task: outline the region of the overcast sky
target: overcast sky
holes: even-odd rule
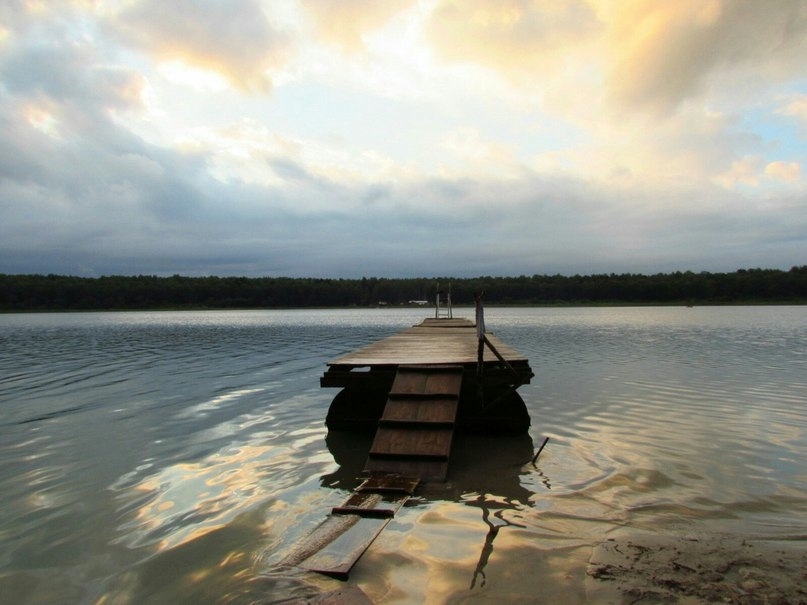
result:
[[[214,275],[344,277],[392,277],[729,271],[754,267],[787,269],[807,263],[807,1],[789,0],[0,0],[0,273]]]

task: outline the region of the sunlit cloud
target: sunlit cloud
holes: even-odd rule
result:
[[[734,2],[726,0],[684,0],[672,3],[649,0],[634,0],[629,2],[597,2],[600,18],[608,22],[607,35],[610,57],[606,81],[611,102],[620,108],[667,114],[689,99],[699,98],[719,82],[720,69],[728,75],[738,70],[747,78],[773,80],[801,71],[797,59],[807,48],[807,15],[799,2],[781,1],[764,4],[746,1]]]
[[[165,79],[188,87],[194,91],[200,93],[220,92],[226,88],[228,84],[226,79],[217,72],[203,69],[196,68],[186,65],[180,61],[172,61],[160,65],[158,71]]]
[[[801,94],[792,99],[785,107],[778,112],[783,115],[794,117],[801,123],[802,127],[807,128],[807,94]]]
[[[403,10],[414,4],[416,0],[388,0],[381,2],[370,0],[343,0],[336,2],[329,0],[301,0],[301,3],[313,20],[318,34],[327,43],[334,44],[348,52],[357,52],[364,48],[364,35],[378,29]]]
[[[40,106],[30,105],[24,109],[24,115],[27,122],[34,128],[46,135],[56,138],[60,138],[59,134],[58,119],[46,109]]]
[[[274,28],[258,2],[251,0],[242,0],[236,3],[222,2],[218,0],[163,2],[159,0],[141,0],[124,7],[110,16],[110,24],[123,39],[150,54],[157,63],[180,63],[197,70],[216,72],[240,89],[252,92],[269,92],[272,86],[271,71],[284,63],[289,49],[289,40],[282,32]]]
[[[801,166],[798,162],[792,162],[776,161],[768,164],[765,168],[765,175],[774,180],[794,183],[800,181],[802,175]]]
[[[733,162],[728,170],[714,177],[715,182],[725,187],[730,188],[740,185],[757,186],[760,182],[760,178],[764,165],[762,158],[758,156],[753,157],[747,157]]]
[[[446,60],[480,63],[518,80],[530,84],[553,79],[557,72],[566,70],[578,54],[586,51],[592,34],[596,34],[600,26],[589,4],[582,0],[565,0],[549,3],[526,0],[510,0],[492,3],[481,0],[469,2],[448,1],[440,2],[434,13],[429,28],[430,41]]]

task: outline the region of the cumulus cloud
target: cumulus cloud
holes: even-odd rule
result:
[[[667,114],[684,101],[704,91],[713,82],[716,69],[741,70],[745,78],[778,79],[796,73],[805,73],[802,58],[807,50],[807,6],[798,0],[775,0],[763,3],[747,0],[684,0],[677,2],[656,2],[652,0],[638,0],[627,3],[615,3],[600,10],[600,16],[607,24],[607,45],[612,58],[605,80],[611,102],[621,108]]]
[[[461,2],[443,0],[434,11],[429,26],[430,41],[444,60],[476,63],[490,67],[521,86],[540,90],[559,108],[581,94],[589,104],[601,98],[610,110],[668,115],[683,102],[704,93],[728,75],[741,82],[777,81],[806,71],[802,58],[807,52],[807,7],[799,0],[774,0],[762,3],[751,0],[683,0],[675,2],[640,0],[617,2],[606,0],[566,0],[548,3],[535,0],[510,0],[494,3],[481,1]]]
[[[285,64],[290,48],[290,39],[269,21],[260,3],[255,0],[178,0],[167,2],[160,0],[139,0],[110,15],[108,24],[123,40],[148,53],[158,62],[180,61],[192,67],[219,73],[237,87],[250,92],[268,92],[272,87],[271,70]]]

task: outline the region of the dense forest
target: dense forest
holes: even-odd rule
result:
[[[433,301],[438,288],[447,289],[450,285],[453,302],[457,305],[472,304],[474,292],[483,292],[486,304],[520,304],[543,305],[566,304],[674,304],[807,303],[807,268],[807,264],[787,271],[768,269],[742,269],[732,273],[684,272],[651,275],[623,274],[455,278],[373,278],[351,279],[208,277],[109,276],[94,278],[54,275],[0,275],[0,311],[131,309],[275,308],[404,305],[426,300]]]

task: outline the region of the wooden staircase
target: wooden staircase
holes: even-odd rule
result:
[[[446,477],[464,369],[460,366],[425,365],[421,366],[399,366],[364,469],[371,473],[391,473],[418,478],[424,481],[444,481]]]
[[[283,560],[280,564],[299,567],[341,579],[346,579],[353,565],[413,493],[420,481],[445,481],[463,375],[463,366],[426,365],[422,366],[399,366],[364,469],[370,475],[347,499],[342,505],[334,508],[324,522]]]

